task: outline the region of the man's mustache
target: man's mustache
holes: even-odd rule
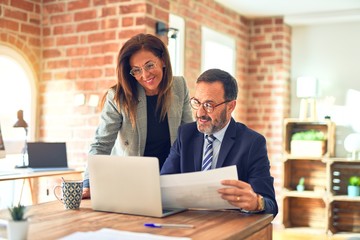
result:
[[[202,116],[200,117],[196,116],[196,118],[202,120],[209,121],[212,119],[208,116]]]

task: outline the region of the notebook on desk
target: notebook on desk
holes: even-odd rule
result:
[[[68,167],[67,157],[66,142],[27,142],[28,160],[29,161],[28,168],[29,171],[54,171],[75,170]]]
[[[157,158],[153,157],[126,157],[98,155],[89,155],[88,160],[88,165],[91,194],[91,203],[94,210],[138,215],[156,217],[164,217],[187,210],[182,208],[170,209],[163,209],[162,204],[160,180],[159,162]]]

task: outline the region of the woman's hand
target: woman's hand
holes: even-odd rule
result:
[[[90,199],[90,188],[83,188],[82,199]]]

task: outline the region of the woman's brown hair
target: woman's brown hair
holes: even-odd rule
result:
[[[117,84],[113,87],[116,93],[114,99],[119,108],[124,110],[125,114],[129,117],[133,128],[135,128],[136,118],[136,113],[138,102],[137,80],[130,74],[131,67],[129,62],[132,55],[140,50],[145,50],[149,51],[162,60],[164,64],[163,69],[163,78],[159,85],[157,109],[161,109],[160,114],[160,119],[163,120],[167,113],[170,106],[171,96],[171,89],[173,78],[170,57],[166,45],[158,38],[150,34],[137,34],[126,42],[125,43],[120,50],[117,61]]]

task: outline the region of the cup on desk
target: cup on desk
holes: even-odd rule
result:
[[[83,182],[78,180],[63,180],[61,184],[61,186],[55,186],[54,189],[54,194],[57,199],[64,204],[65,209],[79,209],[82,197],[82,194]],[[61,197],[59,194],[59,189],[61,189]]]

